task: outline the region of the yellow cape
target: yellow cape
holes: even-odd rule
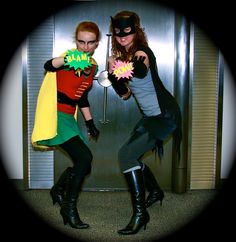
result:
[[[42,84],[39,91],[36,107],[35,115],[35,119],[34,126],[32,134],[32,145],[36,148],[48,149],[47,148],[47,146],[37,145],[37,141],[50,139],[56,136],[57,134],[57,95],[56,76],[56,72],[47,72],[45,76]]]
[[[34,125],[32,133],[31,141],[34,148],[36,148],[44,150],[48,150],[49,148],[48,146],[42,145],[37,144],[37,141],[45,140],[53,138],[57,135],[57,93],[56,76],[56,72],[47,72],[44,78],[41,86],[39,92],[37,100]],[[77,119],[78,106],[75,113],[75,119]],[[91,63],[97,65],[96,61],[93,58]],[[62,56],[66,55],[64,53]]]

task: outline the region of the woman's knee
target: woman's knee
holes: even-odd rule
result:
[[[82,158],[83,156],[83,161],[84,159],[87,163],[91,163],[93,159],[93,155],[91,151],[89,150],[87,150],[89,151],[84,154],[83,154]]]
[[[84,174],[87,175],[91,173],[91,171],[92,167],[91,162],[87,162],[87,163],[84,170]]]
[[[92,168],[91,161],[80,160],[80,161],[75,163],[74,166],[74,171],[78,174],[80,174],[84,176],[89,174],[91,171],[91,166]]]
[[[79,159],[74,160],[74,167],[77,173],[83,173],[83,175],[86,175],[90,173],[91,172],[91,168],[92,164],[93,156],[91,152],[92,151],[88,151],[88,152],[82,154],[77,158]]]
[[[92,165],[93,156],[91,152],[89,151],[86,155],[83,160],[84,168],[85,168],[84,170],[86,175],[90,173],[91,171],[91,165],[92,167],[91,163]]]

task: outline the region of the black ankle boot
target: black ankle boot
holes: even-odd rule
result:
[[[64,225],[68,224],[73,228],[80,229],[84,229],[89,227],[89,225],[81,221],[77,208],[77,201],[80,187],[84,177],[80,177],[74,173],[72,172],[71,172],[69,181],[67,184],[65,192],[65,196],[62,204],[61,207],[60,213],[63,219]]]
[[[62,174],[59,179],[57,183],[52,187],[50,191],[50,195],[52,199],[53,205],[57,203],[61,206],[63,202],[64,198],[64,191],[69,178],[71,173],[72,168],[70,167],[68,167]]]
[[[147,165],[145,165],[143,171],[144,178],[145,184],[146,187],[149,192],[149,194],[146,200],[145,205],[146,203],[146,208],[150,207],[153,204],[158,201],[160,201],[161,206],[164,198],[164,193],[161,189],[153,174],[150,169]]]
[[[133,214],[129,223],[125,228],[118,231],[118,233],[123,235],[136,234],[143,226],[145,231],[146,227],[146,226],[150,219],[148,212],[146,211],[145,202],[145,188],[143,179],[143,175],[141,169],[138,169],[124,174],[127,181],[128,185],[130,189],[132,202],[133,212]]]

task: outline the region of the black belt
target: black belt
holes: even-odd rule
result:
[[[59,103],[71,105],[73,107],[75,107],[78,101],[79,100],[75,100],[70,98],[65,94],[61,92],[57,91],[57,102]]]

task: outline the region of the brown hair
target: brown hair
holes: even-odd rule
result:
[[[78,32],[83,31],[85,31],[93,33],[96,35],[96,39],[98,42],[101,38],[101,34],[99,29],[96,23],[89,21],[85,21],[80,23],[79,23],[76,28],[75,33],[75,40],[76,40],[78,33]]]
[[[148,45],[146,36],[144,30],[141,26],[140,23],[140,19],[138,15],[134,12],[128,11],[122,11],[118,13],[112,18],[116,19],[121,18],[127,18],[133,15],[134,16],[135,26],[136,34],[135,32],[134,38],[133,45],[130,47],[129,52],[126,52],[125,48],[119,44],[116,40],[114,34],[112,37],[112,50],[113,54],[117,56],[122,60],[127,60],[125,61],[132,59],[132,58],[140,45],[146,46],[147,47]],[[110,32],[113,32],[112,22],[110,25]]]

